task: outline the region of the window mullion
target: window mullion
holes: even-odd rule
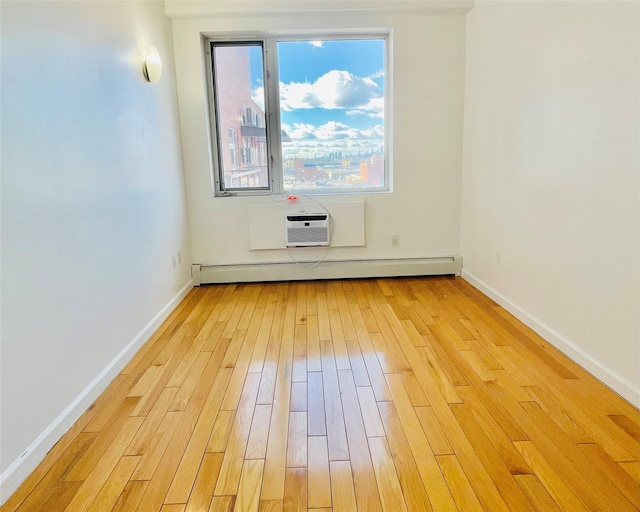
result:
[[[267,38],[265,42],[266,106],[265,108],[268,125],[269,160],[272,190],[276,194],[284,194],[281,136],[278,68],[277,45],[275,38]]]

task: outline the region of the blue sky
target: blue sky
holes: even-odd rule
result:
[[[293,156],[311,156],[333,151],[353,152],[376,149],[383,145],[384,135],[383,123],[384,111],[384,77],[385,59],[384,40],[289,41],[278,42],[281,115],[282,126],[294,142],[282,145],[285,158]],[[254,97],[263,93],[260,68],[252,64],[252,74]]]

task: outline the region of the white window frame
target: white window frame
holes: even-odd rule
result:
[[[385,62],[384,103],[384,156],[385,162],[383,187],[342,188],[334,187],[307,189],[295,188],[292,193],[310,195],[335,195],[387,193],[392,191],[392,182],[391,95],[392,91],[391,72],[391,36],[389,32],[355,30],[342,33],[320,34],[316,32],[300,35],[242,34],[220,37],[205,37],[204,42],[206,59],[211,152],[211,173],[214,197],[245,196],[259,196],[279,194],[285,194],[289,192],[284,183],[284,162],[282,156],[281,136],[270,136],[282,133],[280,114],[279,81],[278,70],[277,43],[283,41],[320,41],[384,39]],[[250,44],[261,43],[263,52],[263,79],[265,94],[265,119],[267,159],[268,163],[269,186],[258,188],[235,188],[225,189],[222,182],[218,129],[217,124],[212,43]],[[238,147],[240,153],[244,150],[239,142]]]

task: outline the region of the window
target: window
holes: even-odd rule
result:
[[[385,115],[388,91],[386,80],[387,38],[383,35],[323,39],[298,39],[274,37],[244,40],[210,40],[211,72],[210,91],[213,115],[211,120],[213,137],[215,190],[217,195],[293,193],[336,193],[385,191],[389,189],[389,172]]]

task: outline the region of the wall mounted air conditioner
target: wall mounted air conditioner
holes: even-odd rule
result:
[[[295,213],[295,214],[285,214],[286,242],[286,247],[302,247],[325,246],[329,246],[329,215],[326,213]]]

